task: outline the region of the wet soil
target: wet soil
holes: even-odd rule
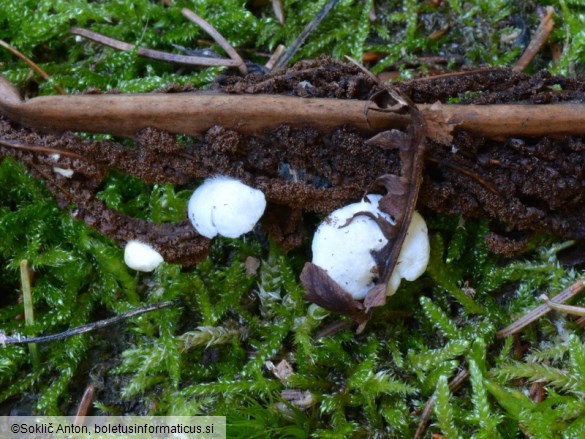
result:
[[[33,175],[44,180],[61,205],[74,205],[73,215],[120,243],[134,238],[152,243],[168,261],[191,265],[205,255],[209,241],[197,235],[188,223],[154,225],[107,209],[95,196],[108,170],[115,169],[138,177],[147,183],[170,183],[194,187],[198,180],[216,174],[232,175],[264,191],[270,203],[269,213],[263,220],[264,229],[288,248],[303,243],[303,211],[326,213],[363,195],[379,175],[400,172],[400,162],[397,152],[366,145],[367,139],[350,127],[340,127],[328,134],[309,127],[293,128],[285,125],[260,137],[251,137],[216,126],[199,139],[189,139],[184,147],[173,135],[149,129],[136,134],[134,149],[111,141],[83,141],[72,134],[50,135],[34,132],[0,119],[0,139],[63,151],[59,160],[47,153],[0,146],[0,157],[11,156],[24,164]],[[417,208],[424,211],[462,215],[466,218],[481,218],[489,221],[493,232],[487,242],[493,250],[510,255],[522,250],[526,237],[535,232],[552,233],[563,239],[585,239],[585,139],[580,137],[542,138],[511,138],[498,142],[457,132],[450,148],[428,141],[423,182]],[[500,69],[485,69],[444,77],[416,80],[396,85],[416,103],[451,102],[482,104],[521,102],[533,105],[585,99],[585,81],[555,77],[545,72],[531,76]],[[251,75],[245,78],[218,77],[214,87],[228,93],[272,93],[311,97],[332,97],[340,99],[368,99],[375,88],[375,81],[357,67],[324,59],[299,63],[285,72],[269,76]],[[54,172],[54,166],[75,170],[70,180]]]

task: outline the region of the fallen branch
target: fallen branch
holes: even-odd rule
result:
[[[324,98],[303,98],[279,95],[240,95],[213,93],[148,94],[44,96],[22,101],[16,89],[7,81],[0,77],[0,113],[12,120],[34,129],[57,132],[74,131],[101,133],[131,137],[140,130],[149,127],[177,134],[200,135],[216,124],[246,134],[256,134],[275,129],[284,124],[295,126],[310,126],[323,131],[329,131],[343,125],[353,126],[367,135],[393,128],[405,128],[410,122],[410,116],[386,111],[367,101]],[[447,144],[452,131],[461,130],[492,138],[521,136],[585,135],[585,103],[544,105],[507,104],[493,105],[458,105],[424,104],[416,106],[429,123],[429,137]]]
[[[276,95],[231,95],[219,93],[205,93],[102,95],[52,96],[37,97],[23,102],[13,86],[0,77],[0,113],[25,126],[45,131],[61,132],[68,131],[80,131],[132,137],[141,129],[150,127],[177,134],[200,135],[216,124],[248,134],[256,134],[275,129],[285,123],[294,126],[313,126],[323,131],[328,131],[345,124],[351,125],[365,132],[380,132],[386,127],[396,126],[405,127],[408,123],[408,117],[391,113],[372,112],[366,117],[364,113],[367,102],[355,100],[325,99],[307,99]]]

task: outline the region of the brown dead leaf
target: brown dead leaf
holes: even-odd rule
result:
[[[275,376],[277,378],[284,384],[285,384],[289,377],[294,374],[294,370],[290,364],[287,360],[283,359],[276,365],[271,361],[267,361],[265,364],[268,370],[272,372]]]
[[[395,129],[391,129],[377,134],[371,138],[366,141],[366,144],[379,147],[383,149],[401,149],[405,143],[408,145],[410,140],[407,134],[401,131]]]
[[[246,277],[249,278],[253,277],[257,275],[257,272],[260,266],[260,260],[257,258],[251,256],[247,256],[244,262]]]
[[[427,137],[432,140],[438,143],[449,146],[453,143],[453,129],[459,124],[457,121],[446,119],[442,111],[443,105],[441,102],[436,102],[426,111],[424,115],[427,127]]]
[[[365,298],[363,303],[366,313],[369,313],[372,308],[384,306],[386,302],[387,292],[387,287],[385,283],[376,285],[369,291]]]
[[[301,272],[300,279],[307,292],[306,299],[310,302],[314,303],[331,312],[351,317],[359,323],[367,322],[369,318],[365,312],[363,304],[357,301],[331,278],[326,271],[314,264],[307,262]]]

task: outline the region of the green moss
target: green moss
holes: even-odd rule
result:
[[[581,437],[585,429],[585,354],[583,330],[560,315],[546,316],[522,333],[521,340],[530,349],[524,357],[515,357],[512,340],[496,341],[494,332],[536,305],[540,292],[553,296],[582,276],[584,272],[562,268],[557,259],[558,250],[572,243],[555,243],[547,238],[534,241],[534,251],[522,260],[508,262],[489,253],[484,243],[485,224],[453,218],[429,218],[433,253],[427,274],[415,282],[405,282],[384,309],[378,310],[361,336],[347,329],[321,338],[318,331],[341,320],[306,302],[297,276],[307,257],[303,252],[287,255],[272,245],[267,248],[252,239],[214,241],[208,259],[192,269],[163,263],[153,274],[134,273],[123,264],[121,249],[62,212],[41,183],[29,177],[16,162],[6,158],[0,165],[0,284],[2,288],[0,327],[8,334],[52,334],[139,306],[173,299],[177,306],[135,318],[116,329],[124,336],[112,341],[104,331],[40,347],[43,366],[35,372],[26,349],[15,347],[0,348],[0,402],[17,405],[22,394],[34,395],[36,412],[54,414],[74,410],[74,396],[90,379],[88,364],[96,361],[108,379],[122,381],[118,400],[97,400],[94,407],[110,414],[127,405],[157,414],[226,414],[230,437],[412,437],[420,421],[416,414],[430,397],[436,402],[427,437],[434,433],[457,437],[516,437],[522,433],[536,437]],[[181,16],[180,9],[187,6],[211,22],[245,57],[262,64],[278,43],[290,44],[326,1],[284,0],[286,25],[276,22],[268,1],[250,10],[244,0],[174,1],[171,8],[155,1],[4,1],[0,2],[0,37],[30,56],[52,76],[50,82],[43,82],[7,52],[0,51],[1,73],[25,90],[54,93],[53,84],[61,84],[69,93],[93,87],[133,92],[154,90],[171,82],[207,86],[221,69],[198,69],[168,65],[139,58],[135,52],[122,53],[70,36],[71,26],[83,27],[144,47],[181,52],[174,44],[193,49],[208,36]],[[424,55],[466,53],[468,64],[511,65],[521,49],[504,44],[499,35],[512,32],[511,15],[523,15],[532,29],[538,21],[534,4],[451,0],[434,9],[426,1],[342,1],[306,43],[295,59],[323,55],[360,57],[366,51],[379,51],[383,57],[375,72],[394,65],[405,76],[415,74],[411,62]],[[151,185],[113,172],[102,186],[99,197],[110,209],[157,223],[183,220],[190,191],[168,185]],[[562,59],[550,68],[563,74],[578,71],[583,62],[582,4],[559,0],[553,42],[566,44]],[[20,315],[18,265],[25,257],[35,270],[35,326],[27,327],[14,317]],[[545,381],[546,400],[538,405],[525,395],[532,382]],[[447,385],[462,366],[470,371],[469,383],[454,393]],[[285,379],[277,377],[265,364],[285,360],[295,373]],[[307,398],[303,407],[285,399],[283,391],[301,391]],[[257,276],[246,274],[245,261],[250,256],[262,260]],[[94,354],[106,344],[110,353],[107,361]],[[450,30],[436,40],[428,35],[444,27]],[[378,20],[373,23],[367,18],[374,3]],[[537,60],[536,67],[547,66],[546,53]],[[412,317],[395,317],[406,310]]]

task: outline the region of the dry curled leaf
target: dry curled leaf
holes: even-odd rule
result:
[[[301,281],[307,291],[306,298],[309,302],[315,303],[323,308],[335,313],[351,317],[360,324],[366,322],[369,318],[365,312],[363,304],[355,299],[340,286],[320,267],[311,263],[306,263],[300,276]]]
[[[428,138],[443,145],[451,145],[453,142],[453,129],[460,123],[450,118],[445,118],[442,112],[443,104],[440,102],[435,102],[425,113],[425,120],[428,128],[427,133]]]
[[[416,203],[421,182],[424,150],[424,143],[426,136],[426,125],[425,120],[414,104],[406,97],[396,96],[396,92],[392,90],[386,90],[388,94],[386,98],[380,98],[383,92],[379,93],[377,102],[378,106],[385,105],[395,109],[396,104],[392,105],[392,99],[398,103],[405,105],[411,117],[411,123],[407,133],[396,130],[391,130],[380,133],[370,139],[368,143],[384,149],[398,149],[401,162],[401,170],[400,175],[387,174],[378,177],[373,185],[384,187],[387,193],[379,202],[380,210],[392,216],[395,221],[394,227],[389,227],[381,217],[377,221],[388,241],[386,245],[374,255],[380,275],[379,285],[387,285],[396,264]],[[376,306],[382,306],[386,301],[380,299],[379,289],[373,288],[366,297],[367,309]]]
[[[278,378],[284,385],[286,382],[290,376],[294,375],[294,370],[290,364],[287,360],[283,359],[276,365],[271,361],[267,361],[265,364],[268,370],[272,372],[276,378]]]

